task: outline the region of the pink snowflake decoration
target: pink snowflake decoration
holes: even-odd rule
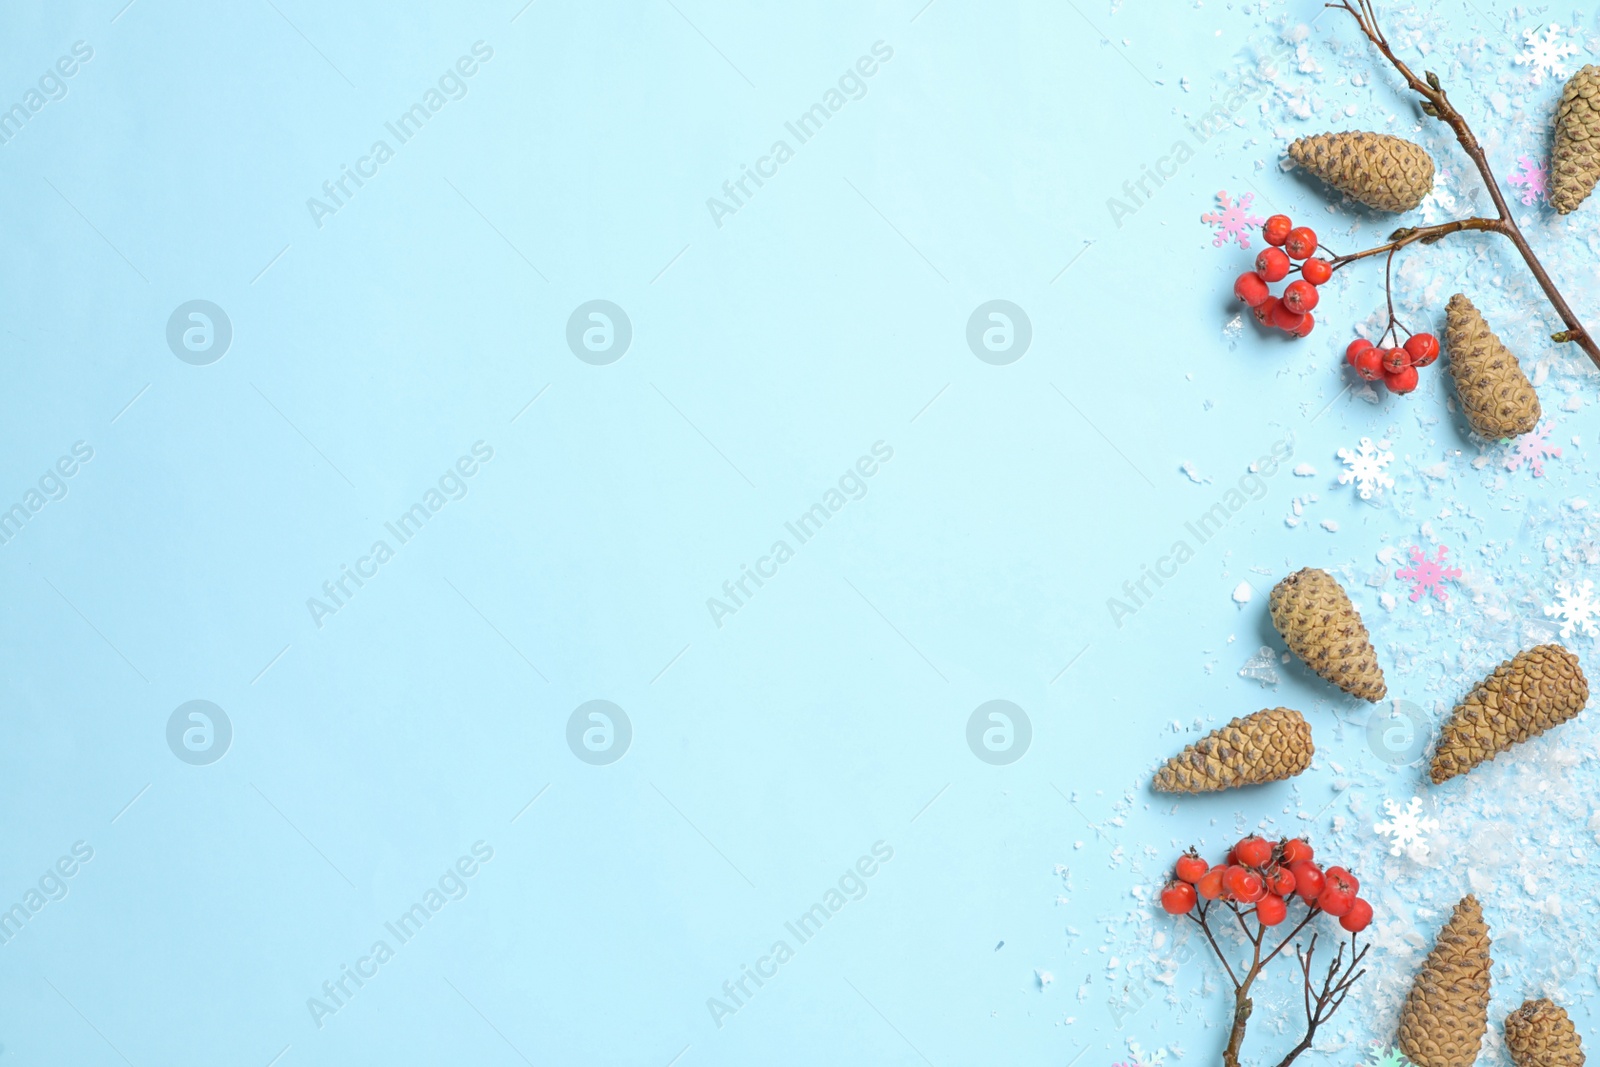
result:
[[[1553,429],[1553,425],[1547,422],[1535,431],[1520,437],[1515,442],[1512,453],[1506,458],[1505,465],[1506,469],[1514,472],[1521,468],[1525,463],[1529,466],[1534,477],[1542,477],[1544,470],[1544,461],[1548,458],[1561,456],[1561,449],[1551,444],[1548,439]]]
[[[1522,205],[1531,205],[1547,194],[1548,170],[1537,160],[1528,156],[1519,156],[1518,160],[1519,168],[1508,176],[1508,183],[1522,188],[1521,201]]]
[[[1445,560],[1448,550],[1446,546],[1439,545],[1434,559],[1430,560],[1422,548],[1414,546],[1409,551],[1410,565],[1396,572],[1396,578],[1413,583],[1409,598],[1414,604],[1426,593],[1430,593],[1443,604],[1448,602],[1448,594],[1441,583],[1461,577],[1461,569],[1446,565]]]
[[[1211,225],[1217,230],[1213,242],[1213,247],[1221,247],[1231,239],[1236,241],[1240,248],[1246,250],[1250,249],[1249,230],[1264,223],[1266,219],[1248,214],[1254,194],[1247,193],[1238,198],[1237,202],[1232,201],[1226,191],[1222,190],[1215,195],[1221,210],[1202,215],[1202,221]]]

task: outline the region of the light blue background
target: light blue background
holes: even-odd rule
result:
[[[1255,253],[1215,246],[1200,218],[1221,188],[1314,223],[1339,250],[1378,243],[1393,223],[1341,208],[1275,164],[1288,138],[1329,128],[1411,128],[1392,81],[1331,14],[1309,29],[1302,63],[1244,74],[1321,5],[826,3],[785,10],[675,0],[633,4],[226,5],[117,0],[0,12],[0,104],[10,106],[80,39],[94,56],[0,151],[4,217],[0,502],[9,507],[77,440],[95,455],[1,552],[4,757],[0,905],[9,906],[80,839],[95,855],[0,953],[0,1063],[560,1063],[1114,1063],[1141,1046],[1213,1061],[1225,1007],[1202,959],[1179,970],[1188,999],[1119,1018],[1130,970],[1161,947],[1147,896],[1181,846],[1258,824],[1337,839],[1354,865],[1387,863],[1363,813],[1420,789],[1415,767],[1393,771],[1366,746],[1365,711],[1291,665],[1273,692],[1235,674],[1270,634],[1265,592],[1286,571],[1313,564],[1341,572],[1374,629],[1395,696],[1448,702],[1541,629],[1553,579],[1582,576],[1584,447],[1593,371],[1538,340],[1552,328],[1508,249],[1472,236],[1420,254],[1405,296],[1441,334],[1443,301],[1465,283],[1542,378],[1562,454],[1537,481],[1460,426],[1442,362],[1409,399],[1351,390],[1339,354],[1382,297],[1374,264],[1327,288],[1313,337],[1293,344],[1239,325],[1227,288]],[[1277,703],[1306,710],[1324,756],[1300,783],[1173,804],[1144,792],[1153,764],[1226,718]],[[1520,151],[1537,153],[1560,78],[1535,87],[1511,58],[1522,23],[1446,3],[1417,23],[1475,122],[1498,91],[1510,101],[1480,132],[1505,176]],[[1136,616],[1115,627],[1105,605],[1278,440],[1317,474],[1283,471]],[[305,603],[480,440],[495,456],[338,614],[315,625]],[[745,607],[716,627],[705,603],[880,440],[894,457]],[[495,858],[337,1014],[314,1023],[306,1005],[479,840]],[[705,1006],[878,840],[894,859],[720,1029]],[[894,56],[738,213],[717,225],[705,205],[880,40]],[[494,57],[320,229],[305,206],[479,40]],[[1274,85],[1119,226],[1106,208],[1216,100]],[[1422,614],[1373,554],[1442,538],[1469,572],[1449,613]],[[1600,318],[1589,224],[1530,207],[1530,232],[1581,313]],[[963,739],[969,713],[989,699],[1014,700],[1032,719],[1032,747],[1009,767],[980,763]],[[224,707],[235,735],[219,763],[190,767],[166,748],[167,716],[193,698]],[[580,763],[564,740],[571,710],[599,697],[627,710],[633,746],[609,767]],[[234,339],[219,363],[192,367],[165,346],[167,316],[191,298],[224,307]],[[567,316],[593,298],[625,308],[634,339],[620,362],[591,367],[565,346]],[[1024,307],[1034,340],[1018,363],[991,367],[966,347],[967,316],[991,298]],[[1397,487],[1373,507],[1336,482],[1335,450],[1366,436],[1393,441]],[[1371,999],[1347,1006],[1336,1040],[1380,1040],[1415,960],[1378,953]],[[1475,179],[1432,129],[1424,138],[1468,197]],[[1396,870],[1453,900],[1464,874]],[[1528,956],[1575,933],[1559,924],[1524,935]],[[1464,800],[1443,833],[1472,833]]]

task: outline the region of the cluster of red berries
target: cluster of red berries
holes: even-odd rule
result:
[[[1393,393],[1402,394],[1412,392],[1419,383],[1418,369],[1428,366],[1436,360],[1441,349],[1436,337],[1429,333],[1416,333],[1409,336],[1402,346],[1385,348],[1376,346],[1368,340],[1358,339],[1347,346],[1346,359],[1360,378],[1369,381],[1382,380]]]
[[[1254,317],[1264,326],[1275,327],[1298,337],[1306,337],[1315,326],[1312,312],[1319,300],[1318,287],[1332,278],[1333,266],[1328,260],[1314,256],[1319,246],[1317,235],[1308,227],[1295,227],[1287,215],[1277,214],[1268,218],[1263,226],[1263,237],[1268,245],[1257,257],[1255,269],[1239,276],[1234,285],[1234,294],[1251,307]],[[1268,285],[1284,279],[1294,269],[1302,277],[1289,283],[1279,297],[1271,293]],[[1294,267],[1291,260],[1303,261]]]
[[[1303,839],[1284,840],[1275,845],[1254,834],[1241,839],[1228,853],[1223,864],[1210,866],[1192,848],[1177,860],[1173,879],[1166,884],[1160,897],[1164,911],[1178,916],[1193,911],[1200,898],[1254,906],[1254,914],[1263,927],[1276,926],[1284,920],[1293,897],[1298,895],[1313,912],[1320,911],[1337,918],[1344,930],[1354,933],[1365,929],[1374,917],[1370,903],[1357,896],[1359,881],[1341,866],[1321,867],[1313,862],[1313,848]]]

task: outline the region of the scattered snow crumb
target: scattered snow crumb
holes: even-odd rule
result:
[[[1254,592],[1253,588],[1248,581],[1241,581],[1235,588],[1232,593],[1232,598],[1235,603],[1241,606],[1248,604],[1253,598]]]
[[[1297,477],[1314,477],[1317,472],[1314,466],[1309,463],[1302,463],[1293,468],[1292,473]]]
[[[1331,533],[1336,533],[1340,528],[1339,524],[1336,520],[1330,519],[1324,519],[1321,523],[1322,528]]]

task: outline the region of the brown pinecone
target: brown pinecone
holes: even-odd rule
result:
[[[1585,706],[1589,693],[1587,681],[1576,656],[1556,643],[1531,648],[1502,663],[1457,706],[1442,728],[1430,772],[1435,785],[1466,772],[1506,750],[1576,716]]]
[[[1158,771],[1152,787],[1158,792],[1189,793],[1217,791],[1233,787],[1284,780],[1305,771],[1315,753],[1310,726],[1298,711],[1278,706],[1235,719],[1192,744],[1170,760]]]
[[[1506,1044],[1516,1067],[1583,1067],[1585,1060],[1581,1041],[1566,1011],[1549,1000],[1543,999],[1529,1000],[1505,1019]]]
[[[1600,177],[1600,66],[1586,65],[1567,82],[1558,107],[1550,171],[1549,203],[1562,215],[1572,212],[1590,195]]]
[[[1487,1029],[1491,963],[1489,933],[1476,897],[1469,894],[1458,903],[1417,975],[1402,1007],[1399,1030],[1399,1048],[1415,1067],[1471,1067],[1479,1051],[1481,1040]]]
[[[1324,133],[1298,139],[1289,146],[1288,155],[1296,164],[1341,192],[1370,207],[1383,211],[1402,212],[1416,208],[1432,189],[1435,169],[1431,158],[1421,146],[1394,136],[1368,132]]]
[[[1449,356],[1449,367],[1465,414],[1473,430],[1488,439],[1518,436],[1534,429],[1542,413],[1536,392],[1515,358],[1493,332],[1471,301],[1458,292],[1448,301],[1445,346]]]
[[[1367,631],[1353,603],[1334,577],[1317,568],[1305,568],[1281,580],[1270,593],[1269,610],[1273,623],[1291,651],[1319,676],[1353,695],[1374,703],[1386,695],[1386,685]]]

